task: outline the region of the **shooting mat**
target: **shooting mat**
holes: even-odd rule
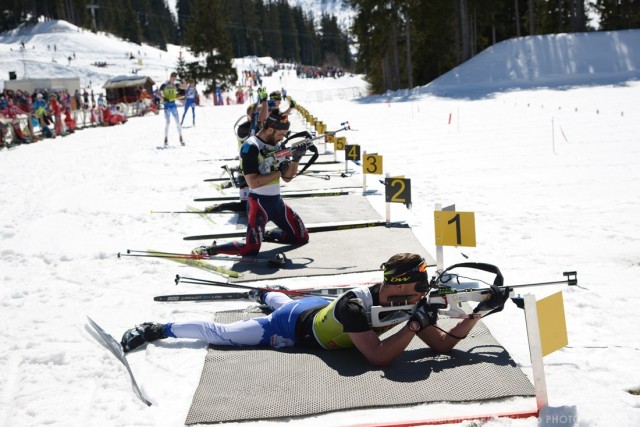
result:
[[[256,347],[209,347],[200,382],[193,399],[185,424],[210,423],[249,420],[260,420],[307,416],[348,409],[384,407],[446,401],[451,402],[479,401],[516,396],[535,396],[534,388],[528,379],[480,321],[466,339],[461,341],[456,349],[446,355],[434,353],[418,339],[414,339],[405,352],[386,368],[375,368],[355,349],[330,351],[300,347],[279,349]],[[215,313],[215,321],[223,323],[261,315],[239,311]],[[444,320],[439,323],[445,328],[451,327],[455,321]]]
[[[371,227],[311,233],[309,243],[305,245],[285,245],[273,243],[264,243],[256,259],[264,261],[272,259],[279,253],[284,253],[290,262],[281,268],[275,268],[264,262],[242,262],[234,263],[231,269],[241,274],[240,278],[228,280],[236,282],[276,279],[282,278],[341,274],[379,270],[381,264],[394,254],[401,252],[414,252],[424,256],[429,265],[435,265],[433,258],[419,242],[409,228],[377,226]],[[380,216],[371,206],[366,197],[359,195],[294,199],[286,201],[300,216],[307,225],[356,221],[381,220]]]
[[[275,268],[265,263],[236,263],[230,268],[242,274],[238,279],[228,278],[232,282],[239,282],[276,279],[290,277],[303,277],[353,273],[380,270],[380,265],[393,255],[402,252],[418,253],[424,256],[430,266],[436,263],[415,237],[409,228],[389,228],[379,226],[374,227],[314,233],[310,235],[310,242],[306,245],[299,246],[264,243],[257,259],[265,260],[272,259],[279,253],[284,253],[290,261],[284,267]]]

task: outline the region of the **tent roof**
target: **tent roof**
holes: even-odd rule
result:
[[[146,76],[129,76],[122,75],[113,78],[107,81],[103,86],[104,89],[117,89],[121,88],[130,87],[142,86],[148,83],[152,85],[155,83],[150,77]]]

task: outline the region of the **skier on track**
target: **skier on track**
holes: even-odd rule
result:
[[[148,342],[166,338],[187,338],[201,340],[213,345],[252,346],[272,346],[277,348],[298,345],[331,350],[355,346],[372,365],[386,366],[402,353],[416,335],[434,351],[445,353],[451,350],[460,340],[465,338],[482,315],[500,311],[509,297],[510,288],[492,288],[488,298],[479,304],[474,310],[474,314],[462,320],[447,332],[437,325],[438,308],[430,305],[425,296],[428,286],[428,278],[425,261],[419,254],[401,253],[391,257],[382,267],[384,271],[383,282],[372,286],[349,290],[331,302],[316,296],[293,300],[282,292],[253,290],[249,294],[258,302],[266,305],[274,311],[267,316],[249,319],[227,324],[222,324],[209,321],[190,321],[165,323],[143,323],[125,332],[121,341],[124,352],[128,352]],[[403,304],[417,304],[415,311],[404,326],[392,335],[380,340],[379,336],[396,325],[372,326],[371,311],[372,306],[386,307]]]
[[[179,88],[184,88],[176,84],[177,72],[171,72],[169,81],[168,81],[161,85],[160,90],[164,103],[164,111],[166,123],[165,128],[164,146],[168,147],[168,135],[171,115],[175,119],[181,145],[185,145],[182,135],[182,131],[179,119],[176,103]]]
[[[184,110],[183,115],[181,121],[181,125],[184,125],[184,120],[189,109],[191,107],[192,114],[192,118],[193,126],[195,126],[195,112],[196,98],[198,94],[197,90],[195,86],[195,82],[192,78],[189,82],[189,86],[186,90],[186,96]]]

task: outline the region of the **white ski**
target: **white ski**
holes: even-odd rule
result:
[[[133,373],[120,344],[109,334],[100,327],[97,323],[87,316],[89,323],[96,332],[98,337],[100,337],[100,343],[106,347],[126,368],[130,376],[134,391],[139,398],[148,406],[152,405],[139,387],[136,381]]]

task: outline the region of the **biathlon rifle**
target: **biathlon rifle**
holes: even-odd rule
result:
[[[280,144],[278,149],[274,154],[275,161],[273,165],[277,166],[284,161],[290,160],[293,152],[298,148],[302,146],[306,146],[306,148],[314,153],[310,160],[305,165],[301,171],[299,171],[297,175],[304,173],[317,159],[319,156],[318,150],[313,141],[327,136],[334,135],[339,132],[349,130],[351,129],[348,121],[341,123],[341,128],[313,137],[306,131],[299,132],[288,137]],[[303,141],[298,141],[291,144],[291,147],[286,147],[287,142],[300,137],[304,137]]]
[[[499,269],[494,265],[483,263],[470,263],[455,264],[449,267],[436,277],[432,278],[426,289],[426,297],[430,306],[439,310],[439,314],[451,318],[481,318],[501,309],[496,309],[483,314],[477,313],[467,314],[462,307],[463,302],[482,302],[490,299],[495,289],[502,290],[507,289],[508,297],[520,308],[524,308],[523,299],[515,295],[514,288],[559,284],[566,284],[570,286],[577,286],[577,271],[563,272],[564,280],[505,286],[503,277]],[[375,306],[371,309],[372,326],[377,327],[394,325],[408,320],[416,309],[417,303],[385,307]],[[464,288],[464,283],[460,283],[460,279],[468,279],[470,278],[449,272],[457,268],[466,268],[475,269],[495,274],[494,282],[488,287],[479,288],[475,287]],[[463,286],[460,288],[450,286],[455,283]]]

